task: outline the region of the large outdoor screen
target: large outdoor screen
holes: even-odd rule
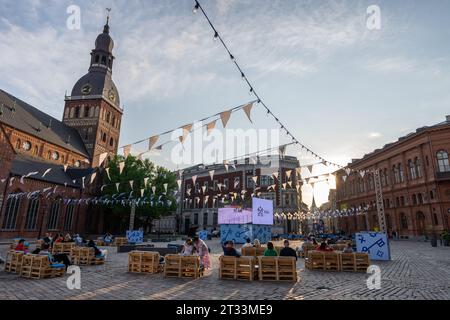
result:
[[[252,209],[243,209],[239,207],[235,206],[230,206],[228,207],[218,209],[218,221],[220,225],[227,224],[245,224],[252,223]]]
[[[273,202],[272,200],[268,200],[256,198],[253,198],[253,202],[252,223],[256,225],[273,225],[274,220],[273,219]]]

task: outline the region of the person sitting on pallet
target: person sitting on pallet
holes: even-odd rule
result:
[[[253,247],[253,244],[252,246],[251,241],[249,237],[248,239],[247,237],[246,242],[242,247],[242,248],[249,247]]]
[[[351,243],[348,243],[346,247],[344,248],[342,252],[345,253],[353,253],[354,251]]]
[[[52,255],[49,251],[50,246],[48,244],[44,243],[41,250],[39,251],[39,255],[44,255],[48,256],[49,260],[52,265],[56,266],[60,263],[64,264],[67,272],[67,268],[71,265],[71,262],[67,254],[58,254]]]
[[[101,250],[96,246],[94,241],[90,239],[87,246],[92,248],[94,249],[94,253],[95,257],[100,258],[105,258],[106,260],[107,250]]]
[[[257,248],[261,248],[261,244],[259,240],[257,239],[255,239],[253,243],[254,243],[253,246],[253,247]]]
[[[196,249],[191,238],[188,238],[183,246],[181,253],[182,256],[191,256],[196,254]]]
[[[295,250],[289,247],[289,242],[290,241],[286,240],[284,242],[284,247],[280,252],[280,256],[291,256],[296,258],[297,261],[297,254]]]
[[[14,250],[17,251],[21,251],[25,253],[28,253],[28,246],[26,241],[24,240],[26,239],[20,239],[17,245]]]
[[[274,246],[272,242],[268,242],[267,244],[267,248],[264,252],[264,256],[278,256],[278,252],[274,249]]]
[[[106,245],[110,245],[113,241],[113,238],[111,234],[108,233],[107,232],[103,238],[104,241]]]
[[[230,241],[226,241],[222,246],[224,252],[224,256],[231,256],[240,257],[241,255],[234,247],[234,243],[231,239]]]
[[[316,249],[316,251],[327,252],[331,252],[334,250],[328,246],[326,242],[322,242]]]

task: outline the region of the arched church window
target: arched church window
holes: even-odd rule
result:
[[[80,118],[80,106],[76,106],[78,107],[75,107],[75,112],[74,117],[76,118]]]
[[[21,141],[19,138],[16,142],[16,149],[20,149],[21,147]]]
[[[112,126],[115,127],[116,122],[116,118],[117,117],[113,116],[112,121]]]
[[[110,138],[110,146],[113,147],[114,145],[114,139],[112,138]]]
[[[99,112],[100,110],[98,106],[95,108],[95,117],[98,117],[99,116]]]
[[[96,108],[92,107],[91,107],[89,111],[89,117],[92,117],[90,118],[94,117],[95,110],[94,109]]]
[[[106,133],[104,133],[102,139],[103,142],[106,142],[107,138]]]
[[[111,116],[110,112],[107,112],[106,115],[106,122],[109,123],[110,122],[110,118]]]
[[[76,108],[70,108],[70,111],[69,118],[73,118],[74,117],[75,109]]]
[[[88,107],[87,105],[84,109],[84,116],[85,118],[89,117],[90,109],[89,105]]]

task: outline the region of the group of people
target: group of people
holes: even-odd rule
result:
[[[297,258],[297,254],[295,250],[291,248],[288,240],[283,240],[284,247],[278,252],[275,248],[272,242],[267,242],[267,247],[264,252],[263,256],[289,256]],[[222,244],[223,251],[225,256],[232,256],[239,257],[242,255],[239,251],[234,248],[234,243],[231,239]],[[260,248],[261,246],[260,241],[257,239],[254,240],[252,244],[250,239],[247,239],[245,244],[241,248],[250,247]]]
[[[206,243],[197,236],[192,237],[194,238],[188,238],[185,242],[182,249],[180,254],[184,256],[190,256],[195,255],[200,257],[201,264],[201,268],[206,269],[210,269],[211,265],[210,251]]]
[[[24,239],[20,239],[15,246],[13,250],[24,252],[25,254],[29,254],[44,255],[48,256],[49,260],[51,264],[64,264],[66,270],[72,264],[69,255],[63,253],[53,254],[52,255],[51,250],[56,243],[74,243],[78,246],[84,246],[89,247],[94,249],[94,253],[96,257],[102,257],[106,258],[107,252],[106,250],[101,250],[98,248],[93,240],[83,239],[77,234],[72,236],[69,234],[64,235],[59,233],[54,236],[47,232],[41,240],[41,244],[36,247],[33,251],[30,251],[30,246],[29,242]]]
[[[335,250],[329,246],[334,243],[334,241],[330,239],[323,241],[319,244],[316,240],[316,239],[312,237],[307,237],[309,238],[306,238],[300,249],[299,247],[299,251],[304,251],[304,246],[308,244],[312,244],[316,246],[315,250],[317,251],[326,252],[331,252]],[[344,253],[353,253],[354,251],[353,247],[351,243],[348,243],[346,247],[341,251]]]

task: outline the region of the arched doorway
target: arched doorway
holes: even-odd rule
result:
[[[422,212],[418,211],[416,216],[417,222],[417,230],[418,236],[424,236],[426,233],[425,220],[425,216]]]

